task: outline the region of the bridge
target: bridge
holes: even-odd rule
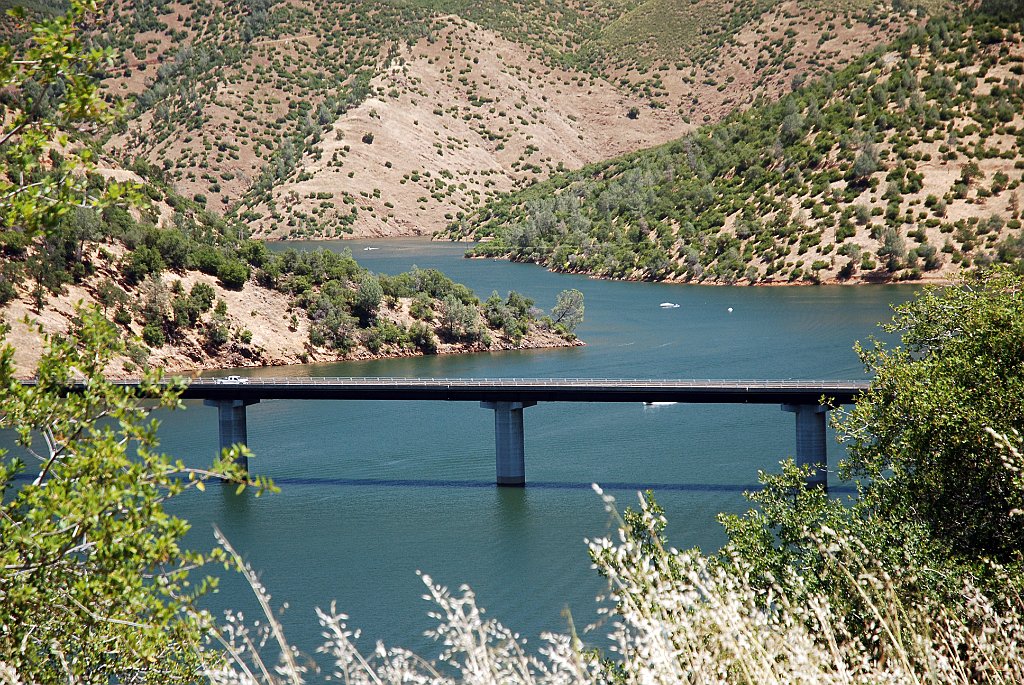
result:
[[[265,400],[380,400],[471,401],[495,412],[496,482],[499,486],[523,487],[526,483],[523,410],[540,402],[614,402],[737,403],[780,404],[783,410],[796,414],[796,463],[815,467],[809,484],[827,487],[826,412],[833,406],[852,403],[870,384],[866,381],[803,380],[696,380],[556,378],[376,378],[354,377],[326,378],[253,378],[194,378],[181,395],[185,399],[199,399],[218,409],[220,447],[247,443],[246,406]]]

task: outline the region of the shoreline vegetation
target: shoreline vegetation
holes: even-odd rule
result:
[[[534,265],[554,273],[586,276],[593,279],[632,282],[654,282],[675,285],[788,287],[802,287],[824,285],[856,286],[861,285],[947,285],[957,282],[956,274],[945,272],[922,272],[915,278],[908,278],[906,274],[898,278],[892,274],[881,272],[857,275],[847,279],[829,278],[794,280],[749,280],[742,278],[735,281],[713,280],[698,281],[685,277],[669,277],[656,281],[638,276],[617,277],[580,270],[559,269],[539,261],[514,259],[510,256],[476,254],[467,250],[464,258],[476,260],[500,260]],[[304,236],[278,241],[265,241],[269,243],[303,243],[322,242],[326,240],[342,242],[364,242],[371,240],[375,243],[386,244],[390,242],[420,240],[433,242],[475,244],[488,241],[478,241],[468,236],[450,236],[442,232],[430,236],[392,236],[373,238],[346,234],[330,238],[314,236]]]
[[[13,345],[16,375],[29,377],[41,358],[46,333],[62,334],[73,328],[81,305],[98,307],[128,341],[123,353],[114,357],[106,372],[113,379],[134,377],[147,368],[162,368],[166,373],[192,375],[226,368],[261,367],[417,356],[574,347],[585,344],[572,333],[582,317],[582,294],[569,312],[556,303],[549,317],[531,300],[512,290],[504,298],[495,292],[486,301],[434,269],[418,269],[396,276],[373,274],[358,266],[349,251],[335,253],[324,250],[307,253],[288,251],[278,257],[265,253],[266,265],[276,272],[274,287],[250,281],[230,289],[218,278],[194,269],[154,271],[135,284],[120,275],[117,259],[108,259],[118,245],[93,248],[90,275],[61,285],[58,296],[18,287],[0,312],[9,328],[7,338]],[[269,265],[277,259],[290,265],[283,270]]]
[[[813,81],[794,80],[792,92],[774,102],[763,101],[674,141],[566,172],[497,198],[449,225],[445,237],[478,239],[469,254],[540,264],[557,272],[586,273],[609,278],[665,282],[728,283],[949,282],[960,273],[998,263],[1022,265],[1022,146],[1024,142],[1024,37],[1018,4],[986,3],[961,15],[940,13],[891,44],[871,51],[837,72]]]
[[[540,324],[531,323],[529,330],[518,343],[502,337],[485,346],[482,342],[439,343],[436,351],[428,352],[413,348],[396,346],[375,352],[362,345],[343,353],[312,349],[300,340],[289,346],[276,345],[273,352],[260,347],[255,350],[232,347],[208,358],[208,362],[196,361],[196,346],[192,344],[180,347],[170,346],[152,352],[147,366],[161,369],[167,375],[196,377],[205,373],[242,368],[250,369],[357,361],[367,361],[433,355],[471,354],[494,352],[559,349],[586,346],[584,341],[574,337],[567,337],[543,328]],[[70,313],[58,310],[56,317],[31,317],[28,324],[21,318],[7,322],[11,327],[6,339],[19,342],[14,351],[17,378],[24,381],[30,377],[43,352],[43,336],[36,326],[42,318],[58,321],[52,332],[64,333],[74,317]],[[132,356],[114,358],[106,374],[111,380],[124,380],[137,377],[141,367],[132,366]],[[68,309],[78,304],[88,304],[88,300],[77,300]],[[3,313],[8,320],[11,309]],[[44,326],[46,332],[52,331]],[[13,310],[23,309],[17,306]]]
[[[664,278],[656,281],[639,276],[613,276],[588,272],[584,270],[559,269],[547,264],[530,259],[523,260],[499,255],[476,254],[467,250],[463,257],[475,260],[500,260],[534,265],[554,273],[586,276],[593,279],[643,283],[655,282],[676,285],[781,287],[808,287],[824,285],[860,286],[869,285],[891,285],[936,286],[949,285],[958,281],[958,275],[947,271],[918,273],[915,278],[904,274],[899,276],[886,272],[863,273],[844,279],[834,277],[828,278],[793,280],[787,279],[771,280],[765,279],[752,281],[742,278],[731,282],[723,280],[694,280],[685,276]],[[280,240],[264,241],[268,243],[308,243],[328,241],[348,242],[365,242],[369,240],[385,245],[389,242],[414,241],[475,244],[488,242],[478,241],[468,236],[449,236],[442,232],[431,236],[393,236],[370,238],[365,236],[345,235],[329,238],[314,236],[305,236]]]
[[[585,276],[592,279],[641,283],[655,283],[683,286],[702,286],[725,287],[731,286],[772,287],[859,286],[894,285],[927,286],[943,286],[955,283],[958,279],[947,273],[922,274],[916,278],[894,278],[890,275],[884,274],[852,277],[848,279],[830,278],[821,278],[817,280],[753,280],[741,279],[731,282],[719,280],[694,281],[685,277],[670,277],[657,281],[637,276],[618,277],[573,270],[555,269],[550,266],[530,260],[518,260],[505,256],[476,255],[467,253],[465,258],[479,260],[500,260],[531,264],[555,273]],[[473,242],[464,240],[452,242]]]

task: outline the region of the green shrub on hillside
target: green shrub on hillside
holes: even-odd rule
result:
[[[982,13],[933,18],[924,27],[914,28],[888,49],[872,52],[840,72],[804,86],[775,104],[760,103],[673,143],[588,166],[494,200],[447,229],[452,237],[490,238],[469,250],[471,255],[503,257],[542,264],[552,269],[618,278],[752,281],[802,273],[801,260],[820,261],[828,252],[828,245],[852,238],[878,242],[877,251],[888,273],[901,278],[914,272],[901,241],[937,227],[917,206],[923,202],[937,217],[945,216],[954,202],[959,213],[978,214],[985,199],[1018,180],[1001,170],[989,188],[982,166],[995,156],[1018,157],[1024,122],[1024,82],[1016,77],[994,76],[991,91],[982,90],[981,81],[958,66],[985,57],[986,64],[1005,66],[1019,57],[1022,35],[1019,22]],[[960,177],[944,197],[924,192],[928,172],[919,167],[925,156],[914,148],[940,139],[961,150]],[[993,245],[985,244],[983,261],[1002,257]],[[968,148],[958,142],[971,136],[991,141]],[[929,268],[939,268],[945,257],[933,253]],[[1012,111],[1011,123],[998,121],[1000,110]]]

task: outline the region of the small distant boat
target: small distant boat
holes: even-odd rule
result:
[[[679,308],[680,306],[679,304],[675,303],[668,302],[664,302],[659,305],[659,306],[666,309],[671,308]]]
[[[677,402],[665,402],[649,401],[645,401],[643,404],[648,407],[672,406],[678,404]]]
[[[381,248],[377,247],[365,247],[364,250],[365,251],[379,250]]]

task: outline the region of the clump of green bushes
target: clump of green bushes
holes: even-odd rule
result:
[[[895,43],[861,57],[845,69],[801,86],[775,103],[760,103],[672,143],[590,165],[492,200],[447,228],[450,237],[483,239],[467,253],[537,263],[554,270],[628,279],[734,282],[788,279],[815,282],[826,276],[854,277],[857,270],[827,258],[831,251],[853,242],[872,246],[860,264],[876,278],[914,278],[945,266],[1019,260],[1012,244],[976,240],[963,232],[954,236],[959,255],[949,258],[925,245],[935,232],[953,231],[954,225],[944,220],[952,206],[975,221],[988,218],[984,205],[997,194],[1015,192],[1022,181],[1019,173],[985,172],[986,159],[1016,159],[1024,142],[1024,83],[1016,76],[989,76],[985,81],[958,66],[979,61],[986,70],[1013,66],[1022,31],[1016,18],[986,5],[976,12],[931,17],[925,26],[912,28]],[[962,175],[942,197],[924,190],[930,171],[924,166],[936,143],[959,163]],[[1011,195],[1007,219],[1018,219],[1019,202]],[[980,49],[978,35],[985,35],[998,49]],[[925,250],[914,253],[904,243],[912,236]],[[1013,238],[1002,226],[994,231],[1000,239]]]

